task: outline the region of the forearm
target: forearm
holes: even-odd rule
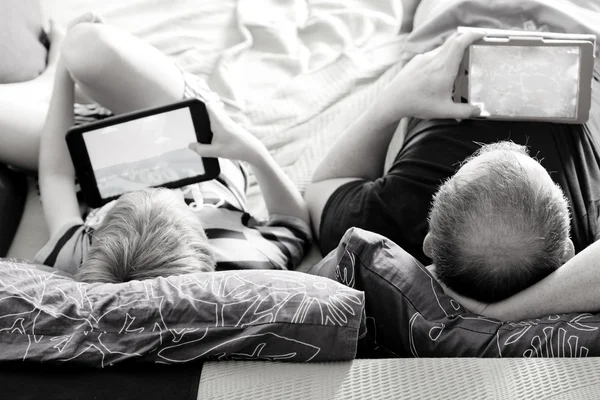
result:
[[[499,319],[515,321],[547,315],[576,312],[596,312],[600,311],[600,253],[600,242],[596,242],[571,259],[556,271],[538,283],[515,295],[503,301],[491,304],[485,311],[485,315]]]
[[[74,169],[68,151],[65,140],[65,135],[67,131],[73,124],[73,116],[74,84],[72,79],[60,61],[56,73],[54,86],[46,121],[43,127],[41,136],[39,162],[40,178],[44,176],[58,174],[74,178]]]
[[[387,150],[400,119],[408,115],[390,113],[387,106],[392,100],[397,103],[403,101],[398,99],[390,99],[385,93],[359,117],[334,143],[315,171],[312,179],[314,183],[337,178],[360,178],[373,181],[382,175]]]
[[[267,209],[270,215],[277,214],[291,216],[299,218],[309,225],[309,219],[308,208],[301,194],[287,175],[275,161],[264,146],[257,146],[253,160],[249,161],[252,167],[255,176],[263,194]]]
[[[39,178],[40,190],[45,217],[51,234],[57,231],[67,219],[79,217],[79,209],[74,186],[74,170],[65,139],[66,132],[73,125],[73,98],[74,86],[73,81],[68,72],[59,61],[56,73],[54,86],[46,121],[42,130],[40,143],[39,166]]]

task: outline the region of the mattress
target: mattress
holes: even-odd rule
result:
[[[468,399],[596,399],[600,397],[600,359],[443,359],[403,359],[357,360],[349,362],[314,364],[300,364],[238,361],[226,362],[209,362],[204,365],[197,398],[202,399],[308,399],[445,399],[453,398]]]

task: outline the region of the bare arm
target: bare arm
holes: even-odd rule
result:
[[[388,147],[397,125],[401,118],[407,116],[407,102],[405,98],[395,100],[398,113],[392,114],[387,111],[389,100],[384,92],[333,144],[314,172],[312,180],[313,184],[331,179],[348,178],[371,180],[376,179],[382,175],[384,162]]]
[[[502,320],[508,320],[515,321],[547,315],[577,312],[600,312],[600,242],[595,242],[574,257],[549,276],[537,283],[505,300],[484,307],[473,301],[471,305],[476,310],[487,316]],[[463,304],[470,310],[469,299]]]
[[[252,167],[263,195],[269,214],[277,214],[296,217],[309,224],[309,216],[306,204],[300,193],[282,169],[275,161],[261,142],[251,134],[236,124],[219,107],[208,107],[209,111],[213,140],[211,144],[192,143],[189,147],[203,157],[218,157],[247,161]]]
[[[382,96],[351,125],[346,132],[336,140],[313,174],[312,183],[307,187],[305,198],[309,208],[314,236],[319,237],[321,217],[327,201],[338,188],[348,182],[359,180],[374,180],[381,176],[388,147],[395,130],[395,126],[405,113],[394,115],[386,115],[384,111],[386,102]]]
[[[57,66],[53,91],[47,118],[41,133],[39,161],[39,183],[44,213],[51,235],[55,234],[67,221],[81,222],[81,218],[75,190],[74,181],[75,176],[72,163],[65,140],[66,131],[73,125],[73,108],[74,86],[73,80],[60,60]]]
[[[46,69],[40,75],[33,79],[25,82],[0,84],[0,108],[2,112],[0,116],[0,161],[31,170],[38,169],[40,139],[41,133],[48,110],[60,48],[64,35],[63,31],[52,26],[48,33],[50,44]]]
[[[269,215],[277,214],[291,216],[299,218],[309,225],[309,214],[307,205],[302,196],[288,176],[270,155],[265,147],[261,144],[255,154],[257,158],[253,161],[249,161],[257,180],[258,184],[261,189]]]
[[[320,221],[324,206],[333,192],[342,185],[353,180],[361,180],[372,181],[382,176],[387,150],[398,123],[402,118],[411,116],[423,118],[467,118],[479,114],[479,109],[470,105],[453,103],[452,98],[452,89],[459,65],[465,50],[469,45],[484,36],[480,34],[454,34],[440,47],[430,52],[414,57],[400,72],[377,99],[344,134],[339,137],[315,171],[312,184],[307,188],[306,196],[312,219],[314,231],[318,234]]]

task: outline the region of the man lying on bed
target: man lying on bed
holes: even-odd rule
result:
[[[74,21],[60,48],[62,34],[54,27],[51,51],[58,52],[53,93],[40,141],[39,162],[39,180],[42,203],[51,238],[35,257],[36,261],[75,275],[78,280],[89,282],[116,282],[223,269],[293,269],[302,260],[310,235],[308,210],[302,196],[258,139],[229,119],[206,85],[199,78],[183,72],[164,55],[126,32],[104,25],[94,14],[87,14]],[[84,94],[119,113],[167,104],[186,98],[197,97],[207,103],[213,135],[211,145],[191,143],[190,148],[204,157],[221,157],[221,174],[217,179],[188,186],[184,190],[152,189],[129,193],[82,218],[76,196],[73,165],[65,142],[65,134],[73,124],[104,117],[79,106],[74,107],[75,81]],[[271,218],[265,222],[259,222],[246,213],[246,174],[238,160],[247,162],[252,166]],[[0,131],[6,141],[0,157],[21,147],[21,136],[39,136],[40,132]],[[22,167],[33,166],[37,145],[23,153]],[[20,116],[2,115],[3,123]],[[30,119],[41,118],[40,114],[32,111]]]
[[[474,120],[459,122],[455,120],[477,115],[477,108],[463,104],[454,104],[451,99],[452,84],[464,51],[477,37],[465,34],[452,37],[441,47],[411,60],[375,102],[334,145],[317,169],[306,195],[322,252],[326,253],[333,249],[348,228],[355,226],[387,236],[423,263],[430,264],[432,255],[441,264],[456,243],[443,248],[439,236],[439,220],[451,226],[458,210],[456,204],[432,212],[432,233],[427,240],[429,208],[439,185],[454,175],[464,160],[475,153],[482,145],[507,140],[528,147],[529,153],[540,160],[540,165],[516,146],[503,152],[485,152],[468,163],[455,175],[454,180],[472,181],[486,169],[478,164],[482,157],[514,158],[525,173],[532,176],[538,174],[537,183],[551,190],[553,180],[562,190],[571,208],[571,239],[577,255],[569,261],[571,244],[564,240],[568,217],[560,203],[561,193],[556,193],[547,205],[555,208],[547,217],[554,217],[554,232],[543,232],[541,237],[549,239],[550,235],[560,234],[548,256],[554,259],[545,266],[567,263],[546,278],[510,298],[487,307],[484,314],[502,319],[519,319],[553,313],[600,310],[600,296],[595,295],[600,284],[600,274],[595,273],[600,244],[593,244],[600,233],[597,208],[600,204],[600,134],[599,83],[596,75],[593,85],[593,103],[590,121],[585,125],[569,125],[533,122],[498,122]],[[515,221],[528,206],[528,201],[515,198],[513,216],[495,215],[478,225],[480,243],[470,243],[492,265],[509,252],[515,260],[521,251],[530,256],[533,242],[541,235],[524,220],[520,226],[524,231],[519,241],[508,241],[504,253],[485,245],[485,233],[503,233],[505,238],[513,238],[507,224]],[[386,152],[399,120],[404,117],[417,117],[410,120],[404,144],[389,171],[382,175]],[[496,300],[510,294],[498,292],[486,298],[482,293],[470,292],[455,282],[454,287],[482,300]],[[481,311],[485,305],[456,296],[473,311]],[[436,199],[445,201],[452,197],[452,188],[444,187]],[[526,280],[527,286],[551,272],[551,267]],[[447,269],[439,274],[451,285],[453,280]],[[513,285],[512,293],[523,288]],[[509,171],[498,170],[501,177]],[[453,232],[451,238],[461,237]],[[462,212],[469,216],[467,207]]]

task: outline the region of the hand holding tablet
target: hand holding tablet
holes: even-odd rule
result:
[[[190,144],[189,148],[202,157],[213,157],[244,161],[250,164],[256,164],[268,156],[268,152],[260,140],[232,120],[221,107],[211,107],[208,108],[213,136],[212,140],[209,145],[204,142],[197,142]]]
[[[588,121],[591,102],[591,84],[595,53],[595,35],[588,35],[514,31],[460,27],[458,32],[484,32],[487,36],[472,44],[465,53],[455,83],[453,97],[455,102],[466,102],[478,106],[482,111],[479,118],[498,120],[530,120],[580,124]]]
[[[175,188],[206,180],[214,179],[220,172],[218,160],[211,156],[201,157],[189,148],[190,143],[198,142],[205,144],[211,143],[213,136],[211,124],[206,107],[200,100],[192,99],[161,107],[126,114],[70,129],[66,137],[68,147],[86,203],[92,207],[98,207],[118,197],[124,193],[151,187],[162,187]]]

